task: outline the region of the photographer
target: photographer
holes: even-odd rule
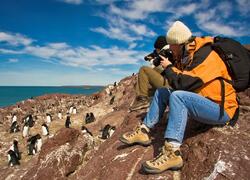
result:
[[[138,74],[138,78],[136,86],[136,98],[132,104],[130,108],[130,111],[135,111],[141,109],[147,108],[148,107],[150,102],[149,97],[154,95],[154,93],[157,88],[164,87],[169,87],[169,85],[167,81],[164,77],[164,70],[160,64],[161,59],[159,55],[160,54],[170,59],[171,54],[169,50],[169,46],[167,45],[166,38],[165,36],[158,36],[154,44],[154,46],[155,50],[153,52],[143,58],[146,60],[152,63],[154,68],[146,66],[141,67]]]
[[[178,69],[168,59],[162,56],[161,64],[165,69],[165,76],[173,88],[159,88],[156,91],[148,112],[142,123],[133,131],[125,133],[120,137],[120,141],[128,145],[140,144],[145,146],[151,144],[152,140],[152,130],[155,126],[162,118],[167,105],[169,109],[168,116],[168,122],[165,130],[164,137],[165,141],[162,147],[160,154],[151,160],[146,161],[142,165],[143,170],[148,173],[160,173],[169,169],[176,170],[182,168],[184,161],[181,155],[180,147],[184,139],[185,132],[187,123],[190,118],[205,124],[216,125],[227,125],[233,123],[238,113],[238,104],[234,87],[227,80],[232,80],[225,64],[219,55],[212,49],[211,45],[214,41],[213,37],[193,37],[189,28],[182,22],[176,20],[167,32],[167,39],[176,61],[183,67]]]

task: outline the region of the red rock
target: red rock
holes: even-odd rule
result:
[[[39,106],[46,109],[45,103],[57,105],[58,101],[67,107],[73,103],[79,102],[81,104],[87,103],[93,109],[98,113],[98,108],[106,109],[108,113],[99,116],[95,122],[87,125],[90,131],[97,136],[100,129],[104,127],[108,123],[116,126],[116,130],[112,137],[103,142],[101,145],[95,144],[93,149],[89,150],[86,140],[78,130],[71,128],[69,129],[63,128],[52,138],[46,140],[39,155],[33,157],[26,163],[15,169],[0,165],[0,174],[1,178],[21,179],[46,179],[107,179],[112,180],[121,179],[171,179],[181,176],[181,179],[203,179],[207,177],[209,179],[249,179],[250,175],[249,169],[250,165],[250,110],[250,89],[239,94],[241,102],[241,110],[240,117],[235,127],[212,127],[189,120],[185,135],[185,139],[181,149],[184,161],[184,166],[181,171],[175,172],[169,171],[156,175],[149,175],[144,173],[141,169],[141,165],[144,161],[154,158],[159,152],[159,148],[163,145],[164,141],[163,136],[166,125],[166,116],[152,131],[153,141],[152,145],[148,147],[134,146],[129,147],[122,144],[119,140],[120,135],[135,128],[145,115],[145,111],[141,111],[128,113],[128,108],[135,96],[134,86],[136,82],[136,76],[125,78],[119,82],[117,87],[112,90],[115,99],[114,106],[107,105],[111,97],[103,92],[101,92],[93,96],[62,96],[56,95],[34,98],[34,102],[29,102],[19,105],[24,110],[18,113],[24,116],[27,110],[32,110],[32,106]],[[0,121],[5,121],[8,114],[16,107],[12,106],[1,110],[2,117]],[[89,108],[85,107],[84,112],[80,116],[85,115]],[[8,125],[0,126],[0,130],[9,126]],[[1,143],[1,147],[5,148],[7,145]],[[114,107],[118,110],[112,111],[109,110]]]

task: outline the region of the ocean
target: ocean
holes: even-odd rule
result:
[[[12,105],[20,101],[28,99],[32,97],[40,96],[46,94],[53,94],[57,93],[68,94],[82,94],[87,95],[92,94],[99,91],[103,89],[103,86],[85,86],[87,87],[79,86],[55,86],[57,87],[48,86],[50,87],[42,86],[0,86],[0,107],[3,107]]]

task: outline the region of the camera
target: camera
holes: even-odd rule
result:
[[[146,61],[150,61],[156,57],[157,55],[158,57],[158,54],[156,50],[153,51],[153,52],[145,56],[144,59]]]
[[[147,61],[149,61],[153,59],[153,65],[155,66],[159,66],[162,59],[159,55],[161,55],[167,58],[168,58],[168,59],[172,64],[173,62],[173,55],[172,51],[168,48],[169,49],[163,49],[159,51],[161,52],[157,53],[155,49],[153,52],[143,58]]]

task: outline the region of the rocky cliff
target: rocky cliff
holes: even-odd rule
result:
[[[135,96],[134,88],[136,81],[136,76],[131,76],[122,80],[115,86],[111,86],[98,93],[89,96],[77,95],[72,96],[56,94],[43,96],[28,100],[6,108],[0,109],[0,179],[91,179],[129,180],[134,179],[205,179],[250,179],[250,174],[249,170],[250,164],[250,88],[244,92],[239,94],[241,102],[241,110],[240,117],[235,127],[223,126],[225,127],[213,127],[198,123],[190,120],[188,125],[184,143],[181,147],[185,164],[181,171],[167,171],[158,175],[149,175],[141,171],[141,164],[146,160],[151,159],[159,153],[159,149],[163,144],[163,135],[166,124],[166,118],[163,118],[161,123],[153,129],[152,136],[154,139],[152,145],[148,147],[134,146],[127,146],[121,143],[118,139],[121,134],[135,128],[145,115],[146,111],[142,110],[137,112],[128,113],[128,108]],[[28,114],[33,114],[35,121],[35,125],[30,130],[31,135],[41,133],[41,125],[46,119],[45,114],[49,112],[52,116],[52,121],[49,126],[50,132],[50,136],[42,136],[43,144],[41,151],[35,155],[28,155],[27,150],[27,138],[23,138],[21,132],[13,133],[9,133],[9,129],[11,125],[11,113],[17,113],[17,121],[20,126],[24,126],[22,119]],[[18,140],[22,158],[19,166],[9,167],[7,160],[7,152],[14,138]],[[100,139],[100,131],[107,124],[117,127],[114,134],[106,140]],[[65,128],[64,125],[66,117],[66,113],[73,104],[77,109],[77,114],[71,114],[71,128]],[[96,120],[88,125],[84,122],[85,114],[93,111]],[[93,136],[87,136],[80,130],[83,124],[92,132]],[[63,118],[59,119],[56,114],[62,110]]]

